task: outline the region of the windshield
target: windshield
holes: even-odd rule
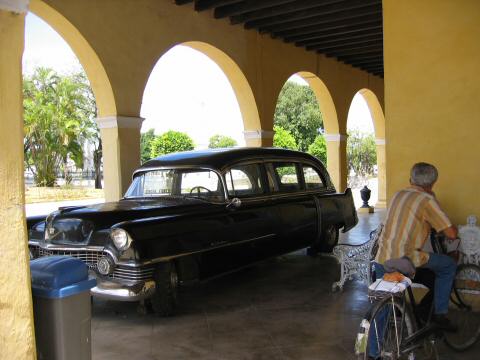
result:
[[[224,200],[223,188],[219,177],[214,171],[201,169],[163,169],[159,170],[154,170],[141,173],[136,176],[126,193],[124,198],[147,197],[178,196],[198,198],[215,202],[219,202]]]

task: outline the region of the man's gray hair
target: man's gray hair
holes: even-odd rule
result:
[[[422,187],[428,187],[432,185],[437,181],[438,177],[438,172],[435,166],[424,162],[420,162],[413,165],[410,175],[410,182],[415,185]]]

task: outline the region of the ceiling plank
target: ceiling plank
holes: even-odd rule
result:
[[[338,39],[342,37],[347,37],[365,34],[370,34],[375,32],[382,31],[382,25],[379,23],[374,23],[369,26],[365,26],[360,29],[357,27],[344,28],[333,32],[318,31],[302,35],[297,35],[289,37],[285,37],[284,40],[286,42],[293,42],[309,40],[313,39],[320,40],[333,40]]]
[[[382,54],[383,52],[383,46],[374,45],[374,46],[359,47],[359,48],[354,49],[350,49],[338,51],[333,50],[331,51],[319,51],[329,56],[339,57],[344,56],[349,56],[353,55],[358,56],[371,53],[376,54]]]
[[[193,2],[193,0],[175,0],[175,4],[178,5],[185,5],[185,4]]]
[[[316,6],[304,10],[300,10],[297,8],[288,8],[280,14],[268,15],[267,17],[268,12],[264,12],[263,17],[258,18],[258,11],[237,16],[231,17],[231,23],[234,24],[245,22],[245,28],[247,29],[271,26],[285,22],[290,21],[300,20],[313,17],[317,15],[326,15],[368,6],[379,4],[379,0],[354,0],[347,2],[336,0],[336,1],[319,4],[318,1]]]
[[[349,10],[333,14],[320,15],[306,19],[295,21],[290,21],[280,24],[272,26],[260,27],[260,31],[278,32],[310,26],[317,26],[320,28],[325,24],[329,24],[342,23],[346,24],[351,23],[356,20],[361,20],[367,17],[378,20],[381,19],[381,6],[374,5],[374,6],[367,7],[357,10]]]
[[[211,9],[215,7],[229,5],[236,3],[242,2],[244,0],[197,0],[195,1],[195,5],[194,7],[196,11],[203,11]]]
[[[339,43],[334,45],[323,45],[319,44],[315,45],[310,45],[306,46],[306,50],[317,50],[325,52],[334,51],[339,51],[351,49],[364,48],[369,46],[373,46],[381,47],[383,46],[381,37],[377,39],[361,41],[356,41],[343,43]]]
[[[291,37],[297,35],[301,35],[314,33],[320,31],[320,30],[324,33],[328,32],[333,33],[333,30],[354,29],[357,31],[365,26],[366,27],[370,26],[373,24],[379,24],[379,19],[375,14],[370,16],[365,16],[362,18],[354,20],[345,20],[323,26],[320,28],[316,25],[306,27],[302,27],[297,29],[292,29],[285,31],[277,32],[273,32],[274,37]]]
[[[230,16],[238,15],[249,12],[267,8],[282,4],[299,2],[295,0],[264,0],[260,1],[256,0],[245,0],[240,3],[217,7],[214,12],[214,18],[218,19]]]
[[[307,10],[322,6],[339,3],[345,2],[345,0],[303,0],[301,1],[297,1],[294,3],[289,3],[269,8],[234,16],[233,15],[232,20],[242,23],[247,21],[251,21],[275,17],[294,12],[303,10]]]
[[[355,43],[360,43],[373,40],[379,41],[383,41],[383,32],[376,32],[369,35],[364,34],[360,35],[352,35],[343,37],[339,37],[323,39],[316,39],[316,38],[308,40],[296,42],[295,45],[300,47],[303,46],[313,46],[317,45],[330,46],[334,46],[338,44]]]

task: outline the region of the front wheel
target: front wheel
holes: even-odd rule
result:
[[[454,333],[445,333],[445,343],[457,351],[463,351],[473,346],[480,337],[480,267],[473,264],[463,264],[458,266],[450,299],[450,303],[448,316],[457,327],[458,331]]]
[[[178,280],[178,276],[174,262],[159,263],[155,270],[154,275],[155,287],[156,285],[155,292],[151,299],[151,304],[154,311],[157,315],[166,317],[174,315],[176,309],[177,301]]]

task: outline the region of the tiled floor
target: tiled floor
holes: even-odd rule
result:
[[[166,359],[318,359],[322,360],[339,359],[354,359],[353,345],[359,322],[368,305],[365,295],[366,287],[359,282],[348,282],[343,293],[331,293],[331,285],[338,277],[338,266],[333,258],[327,257],[311,258],[300,253],[290,255],[270,260],[237,273],[189,288],[182,289],[178,316],[170,318],[159,318],[152,315],[141,315],[136,312],[136,304],[94,301],[92,325],[93,358],[97,360],[104,359]],[[382,214],[362,216],[360,224],[346,236],[342,235],[341,242],[362,243],[381,218]],[[467,353],[456,354],[440,345],[441,358],[446,360],[467,359],[478,359],[479,345]]]

